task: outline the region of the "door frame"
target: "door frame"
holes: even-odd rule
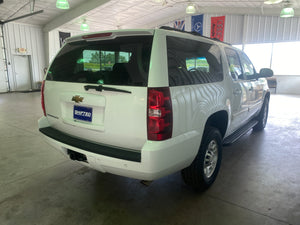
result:
[[[12,68],[13,85],[13,91],[16,91],[17,89],[17,82],[15,66],[16,66],[15,63],[15,56],[26,56],[28,59],[29,69],[30,85],[30,90],[33,90],[34,85],[33,82],[33,73],[32,56],[29,54],[18,54],[14,53],[16,54],[12,54],[12,58],[13,64],[11,68]]]

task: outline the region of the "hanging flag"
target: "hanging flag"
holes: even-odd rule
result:
[[[185,29],[185,20],[176,20],[178,21],[174,21],[174,24],[173,26],[176,30],[177,29],[184,31]]]
[[[60,47],[62,47],[64,43],[64,40],[72,35],[69,33],[63,32],[59,32],[59,37]]]
[[[191,19],[192,27],[192,31],[198,32],[199,34],[203,35],[203,13],[202,15],[192,16]]]
[[[215,38],[221,41],[225,40],[224,39],[225,20],[225,16],[220,16],[222,17],[211,17],[211,33],[210,37],[213,38]]]

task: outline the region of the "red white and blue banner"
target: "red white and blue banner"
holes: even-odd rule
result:
[[[184,31],[185,29],[185,20],[176,20],[178,21],[174,21],[174,24],[173,26],[176,30],[177,29]]]
[[[196,32],[202,35],[203,35],[203,13],[202,15],[198,15],[194,16],[191,17],[191,28],[192,28],[191,30]]]
[[[211,38],[215,38],[221,41],[225,40],[224,39],[225,22],[225,16],[221,16],[219,17],[211,17],[211,34],[210,36]]]

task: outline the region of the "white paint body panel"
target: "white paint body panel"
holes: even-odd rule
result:
[[[132,94],[106,91],[100,92],[94,90],[84,91],[84,84],[76,83],[68,83],[68,85],[64,82],[50,82],[46,81],[45,96],[46,113],[50,126],[56,129],[73,136],[94,142],[109,145],[122,147],[136,150],[140,150],[146,141],[147,137],[146,119],[147,95],[147,89],[143,87],[126,87],[118,86],[118,87],[132,92]],[[74,105],[89,107],[93,107],[93,118],[91,123],[78,121],[74,121],[73,116],[73,109]],[[75,103],[71,98],[76,95],[83,97],[83,101],[79,103]]]

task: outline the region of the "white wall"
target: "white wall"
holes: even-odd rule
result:
[[[300,17],[285,18],[281,18],[277,16],[255,16],[245,15],[245,35],[244,44],[257,43],[277,42],[296,41],[300,41]]]
[[[236,45],[240,44],[263,43],[277,42],[296,41],[300,41],[300,17],[286,18],[281,18],[277,16],[269,16],[247,15],[226,15],[225,22],[224,41]],[[210,36],[211,17],[220,16],[225,16],[220,14],[205,14],[204,17],[203,28],[204,26],[203,35],[206,36]]]
[[[6,74],[5,70],[6,66],[4,60],[3,61],[4,57],[3,44],[1,37],[0,38],[0,93],[5,92],[6,92],[8,91],[8,87]],[[0,28],[0,34],[2,37],[1,26]]]
[[[300,93],[299,89],[300,85],[300,75],[298,76],[293,76],[295,75],[290,76],[286,75],[276,75],[277,83],[277,93],[280,94],[292,94],[299,95]]]
[[[38,82],[42,80],[44,75],[43,70],[46,66],[45,61],[45,57],[43,41],[43,35],[42,28],[38,26],[30,25],[15,23],[9,23],[4,25],[4,33],[5,43],[7,51],[7,59],[9,64],[8,69],[10,85],[12,91],[16,90],[16,80],[14,62],[14,55],[19,55],[21,54],[16,52],[16,48],[26,48],[28,51],[24,54],[29,56],[30,58],[32,81],[32,88],[34,89],[39,87]]]

